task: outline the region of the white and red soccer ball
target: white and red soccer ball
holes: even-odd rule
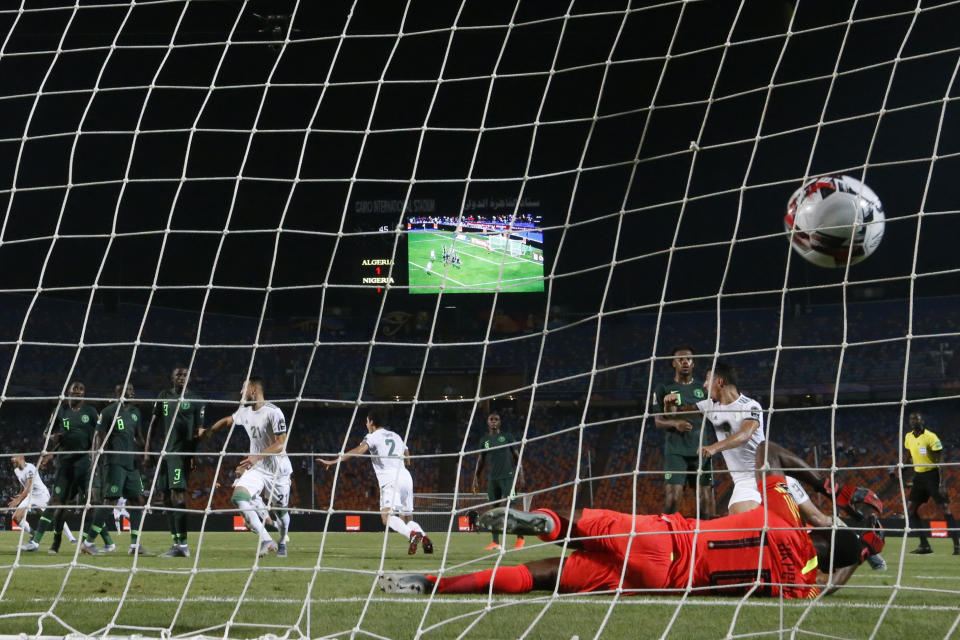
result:
[[[845,175],[813,177],[795,191],[789,200],[784,222],[793,249],[807,261],[822,267],[845,267],[847,263],[856,264],[866,259],[876,250],[883,238],[885,219],[882,203],[874,191],[857,179]]]

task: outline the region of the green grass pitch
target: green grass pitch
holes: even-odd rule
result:
[[[441,289],[446,293],[468,293],[502,291],[509,292],[540,292],[544,291],[543,274],[543,262],[533,261],[532,254],[516,257],[495,250],[491,251],[462,239],[455,242],[455,251],[462,259],[462,267],[445,266],[440,258],[443,246],[450,246],[454,241],[455,233],[442,231],[419,231],[408,234],[409,285],[411,293],[438,293]],[[430,250],[434,250],[435,258],[430,265]],[[469,237],[484,238],[478,234],[465,234]],[[542,251],[538,249],[531,250],[542,257]]]
[[[923,556],[906,555],[901,575],[897,570],[901,539],[890,539],[884,552],[891,569],[872,572],[866,564],[857,571],[849,588],[819,602],[760,599],[635,595],[615,602],[612,596],[573,595],[551,601],[548,593],[508,596],[465,595],[428,597],[384,594],[374,587],[384,536],[376,533],[329,533],[320,556],[322,534],[294,532],[288,558],[267,557],[251,575],[256,539],[248,533],[206,533],[197,568],[202,570],[191,577],[195,559],[141,558],[136,573],[131,574],[133,558],[123,553],[127,535],[119,536],[120,553],[96,557],[80,556],[71,570],[74,547],[66,544],[58,556],[47,555],[45,543],[38,554],[22,554],[11,576],[18,534],[0,533],[4,592],[0,607],[0,634],[66,635],[72,629],[88,634],[99,632],[116,616],[115,636],[139,633],[150,638],[160,635],[156,628],[172,626],[173,633],[224,637],[224,622],[234,617],[227,637],[241,638],[283,633],[296,624],[289,637],[349,637],[352,629],[361,629],[359,637],[416,638],[455,638],[469,627],[467,638],[516,638],[533,626],[527,638],[592,638],[602,629],[603,638],[661,638],[676,613],[667,638],[719,638],[749,634],[772,638],[787,637],[799,620],[799,637],[868,638],[879,621],[878,638],[933,638],[960,637],[956,624],[960,616],[960,557],[953,557],[949,540],[934,541],[935,554]],[[408,556],[401,536],[389,535],[382,569],[386,571],[436,571],[444,560],[452,574],[492,567],[497,556],[482,550],[489,540],[485,534],[454,534],[448,547],[445,535],[433,535],[436,554]],[[557,554],[557,546],[531,543],[525,550],[507,552],[502,562],[512,564]],[[144,545],[161,551],[167,544],[168,535],[148,532]],[[38,618],[51,607],[66,578],[62,594],[51,612],[70,627],[49,616],[38,630]],[[239,608],[237,600],[252,574],[253,579]],[[195,534],[190,545],[195,557],[198,548]],[[309,618],[303,603],[309,598]],[[120,599],[129,582],[126,599]]]

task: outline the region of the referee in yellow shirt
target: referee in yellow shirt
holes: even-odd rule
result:
[[[943,447],[938,437],[931,431],[926,429],[923,416],[918,410],[909,413],[909,424],[912,431],[906,435],[904,445],[909,452],[915,473],[911,490],[908,499],[908,513],[912,524],[920,521],[918,508],[930,499],[941,506],[954,544],[953,555],[960,555],[960,532],[951,512],[949,501],[941,486],[941,477],[938,465],[942,457]],[[920,533],[920,545],[910,553],[917,554],[929,554],[933,551],[926,536]]]

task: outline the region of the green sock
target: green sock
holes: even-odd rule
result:
[[[180,544],[185,545],[187,544],[187,514],[183,512],[177,512],[176,517],[177,530],[180,540]]]
[[[85,541],[92,544],[100,534],[102,529],[99,525],[91,524],[88,528],[83,534]]]
[[[100,534],[103,540],[105,545],[113,545],[114,542],[107,528],[102,528]]]
[[[173,544],[179,544],[179,533],[177,529],[175,513],[169,510],[167,513],[168,524],[169,530],[173,539]]]
[[[48,518],[45,510],[40,518],[32,538],[33,541],[39,543],[42,539],[45,533],[50,527],[52,520]]]
[[[131,529],[131,545],[136,545],[138,540],[139,535],[139,531],[134,529]]]

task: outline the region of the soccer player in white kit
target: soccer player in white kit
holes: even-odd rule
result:
[[[26,519],[27,514],[32,510],[36,509],[41,511],[47,507],[50,497],[49,491],[40,476],[35,465],[26,462],[24,456],[16,455],[11,458],[15,474],[21,486],[21,491],[10,500],[7,506],[15,509],[12,519],[27,534],[31,534],[31,528]],[[65,521],[62,529],[71,543],[76,540]]]
[[[242,474],[235,483],[231,501],[235,503],[250,527],[260,538],[259,556],[264,556],[273,550],[281,557],[286,557],[287,551],[284,540],[289,529],[290,516],[287,510],[291,486],[292,465],[286,453],[287,426],[282,411],[264,399],[264,381],[258,377],[251,377],[245,382],[242,390],[243,406],[230,416],[221,419],[208,430],[200,429],[200,437],[209,437],[210,433],[224,427],[242,426],[247,433],[250,443],[249,455],[242,460],[236,469]],[[277,523],[280,543],[276,543],[264,527],[264,523],[252,502],[253,497],[267,490],[267,504],[278,512]]]
[[[704,388],[707,392],[707,398],[692,405],[677,406],[678,394],[669,394],[663,398],[663,407],[674,406],[681,413],[698,409],[714,426],[717,443],[700,447],[701,457],[710,457],[721,452],[734,483],[734,489],[728,504],[728,514],[741,513],[760,506],[762,498],[758,490],[755,474],[757,446],[765,440],[763,424],[763,410],[758,402],[743,395],[738,391],[736,371],[732,366],[718,361],[706,377]]]
[[[380,491],[380,507],[383,524],[402,535],[409,541],[408,553],[412,555],[416,553],[417,548],[422,542],[424,553],[433,553],[433,544],[420,525],[411,519],[413,508],[413,483],[411,474],[406,467],[410,465],[409,452],[400,435],[382,426],[382,420],[375,409],[367,413],[365,421],[368,433],[359,445],[334,459],[317,458],[316,461],[330,467],[349,457],[370,453],[373,467],[377,477]]]

